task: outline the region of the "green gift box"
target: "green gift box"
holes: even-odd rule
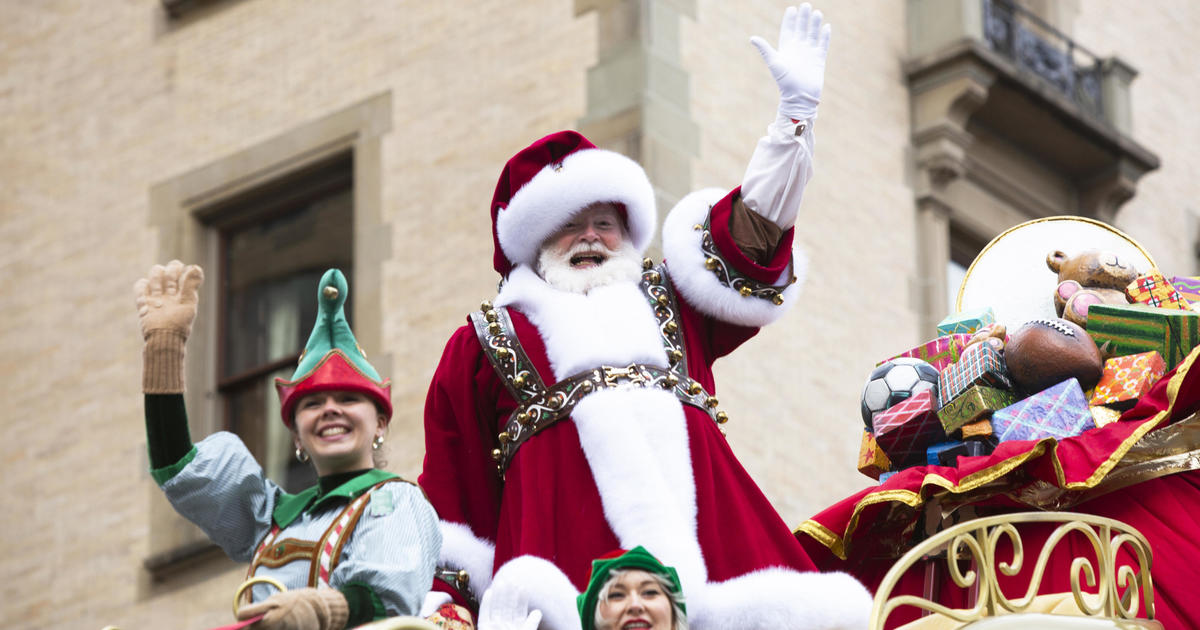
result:
[[[965,334],[969,335],[990,324],[995,323],[995,317],[991,306],[979,309],[952,314],[943,319],[937,326],[937,335],[944,336],[958,334]]]
[[[1107,351],[1110,356],[1121,356],[1156,351],[1163,357],[1167,370],[1174,369],[1200,342],[1200,314],[1189,310],[1165,309],[1141,305],[1117,305],[1095,304],[1088,310],[1087,331],[1100,349]]]
[[[965,425],[989,418],[993,412],[1011,405],[1018,401],[1018,397],[1010,391],[981,385],[973,385],[940,409],[937,414],[945,432],[948,436],[961,429]]]

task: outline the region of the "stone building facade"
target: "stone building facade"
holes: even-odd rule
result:
[[[423,394],[446,337],[496,287],[487,205],[503,161],[533,139],[562,128],[579,128],[595,141],[642,161],[656,185],[662,213],[691,188],[734,186],[776,105],[775,87],[747,38],[756,33],[774,41],[784,1],[550,0],[419,3],[352,0],[47,0],[0,3],[0,332],[0,380],[8,411],[0,418],[5,584],[0,591],[0,616],[12,628],[210,627],[229,622],[229,599],[244,574],[171,514],[148,475],[140,397],[140,345],[129,286],[153,263],[177,257],[206,264],[203,308],[188,356],[189,407],[194,438],[227,426],[240,378],[254,387],[289,357],[287,344],[268,343],[253,370],[230,368],[231,339],[256,335],[237,326],[235,289],[261,280],[277,263],[297,269],[333,261],[352,267],[352,325],[382,373],[391,375],[396,413],[389,439],[389,468],[412,479],[421,470]],[[855,472],[861,383],[873,363],[930,336],[952,293],[945,268],[1019,220],[1052,214],[1086,214],[1111,221],[1143,244],[1171,274],[1195,275],[1200,187],[1199,85],[1191,72],[1200,7],[1186,0],[1131,5],[1108,0],[1028,0],[1020,5],[1046,22],[1033,30],[1066,36],[1104,62],[1104,113],[1093,117],[1026,68],[987,47],[985,20],[1000,3],[978,0],[821,3],[835,29],[817,138],[817,174],[806,194],[796,239],[813,261],[802,305],[718,366],[718,389],[735,452],[791,525],[871,481]],[[293,202],[299,190],[314,214],[309,223],[289,224],[272,211]],[[327,213],[349,207],[353,220],[329,224]],[[267,404],[250,392],[247,407]]]

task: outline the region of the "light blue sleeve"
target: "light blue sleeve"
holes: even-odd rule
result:
[[[389,616],[418,614],[425,595],[429,591],[441,545],[441,535],[436,514],[418,487],[407,483],[387,483],[376,489],[345,546],[341,557],[330,578],[330,585],[340,589],[347,584],[359,583],[371,588],[382,601]]]
[[[218,432],[196,444],[195,457],[180,471],[162,484],[164,493],[177,512],[196,525],[234,561],[250,562],[257,544],[269,530],[276,500],[282,489],[266,477],[261,467],[236,435],[226,432]]]

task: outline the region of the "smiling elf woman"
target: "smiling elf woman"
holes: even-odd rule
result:
[[[320,281],[318,318],[293,379],[276,381],[284,424],[290,429],[300,459],[310,459],[319,477],[318,485],[292,496],[271,481],[237,436],[221,431],[193,445],[189,436],[183,394],[183,361],[186,342],[194,320],[203,273],[199,267],[175,262],[155,267],[134,285],[144,343],[144,379],[146,428],[152,475],[177,511],[198,526],[235,561],[250,563],[249,575],[275,578],[288,589],[281,594],[265,583],[252,587],[252,603],[238,611],[240,620],[264,615],[254,629],[338,630],[389,616],[416,614],[430,585],[441,543],[435,513],[418,487],[376,467],[372,453],[381,445],[391,416],[390,381],[381,379],[358,347],[342,310],[349,290],[342,272],[330,269]]]
[[[688,630],[686,608],[678,575],[674,568],[665,566],[644,548],[638,546],[629,551],[613,553],[593,561],[588,588],[577,598],[582,630],[623,630],[635,628],[653,630]]]

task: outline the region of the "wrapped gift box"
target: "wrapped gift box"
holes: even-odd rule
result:
[[[1103,427],[1118,420],[1122,414],[1122,412],[1112,408],[1104,406],[1092,406],[1090,410],[1092,414],[1094,422],[1097,427]]]
[[[875,439],[879,447],[884,451],[894,468],[898,469],[910,463],[923,461],[926,449],[929,445],[947,441],[938,418],[933,409],[932,392],[925,390],[875,415],[873,423]]]
[[[1095,427],[1094,420],[1083,391],[1076,379],[1071,378],[995,412],[991,420],[996,437],[1001,441],[1041,439],[1046,437],[1061,438],[1071,437]]]
[[[966,334],[954,334],[939,337],[889,359],[904,357],[920,359],[930,364],[940,372],[960,358],[961,352],[965,349],[970,336]],[[887,361],[881,361],[876,365],[880,365]]]
[[[1087,331],[1097,345],[1111,356],[1120,356],[1155,351],[1163,358],[1168,371],[1179,364],[1196,345],[1200,345],[1200,314],[1193,311],[1156,308],[1143,305],[1116,305],[1096,304],[1089,308]]]
[[[879,479],[881,474],[891,469],[891,463],[886,454],[878,446],[873,434],[864,430],[858,459],[857,470],[865,475],[874,479]]]
[[[939,373],[938,394],[938,409],[943,407],[974,385],[983,385],[996,388],[1011,389],[1011,384],[1002,355],[995,347],[987,344],[976,344],[971,346],[964,352],[958,361]]]
[[[1191,304],[1195,304],[1200,303],[1200,277],[1186,277],[1174,276],[1168,280],[1180,295]]]
[[[1089,401],[1091,405],[1130,405],[1147,392],[1153,384],[1161,378],[1166,371],[1164,359],[1155,351],[1111,358],[1107,360],[1100,380],[1094,389]]]
[[[964,440],[974,438],[988,438],[992,436],[994,432],[990,420],[981,420],[969,423],[962,425],[960,431]],[[1013,402],[1016,401],[1014,396]]]
[[[1010,391],[982,385],[974,385],[938,410],[937,414],[943,430],[948,435],[952,435],[966,425],[988,420],[995,411],[1011,405],[1017,401],[1017,396]]]
[[[982,309],[967,311],[949,315],[937,325],[937,334],[941,336],[956,334],[965,334],[970,335],[982,328],[995,322],[994,312],[989,306]]]
[[[1125,291],[1127,296],[1135,303],[1145,304],[1152,307],[1173,309],[1190,310],[1190,305],[1168,280],[1156,269],[1152,269],[1148,272],[1138,277],[1126,287]]]
[[[954,448],[963,444],[963,441],[950,441],[929,446],[926,450],[926,465],[944,465],[940,457],[941,453]]]
[[[957,458],[961,456],[978,456],[989,455],[994,451],[997,444],[995,440],[982,440],[973,439],[955,443],[951,447],[943,450],[938,453],[938,465],[955,467],[958,465]]]

